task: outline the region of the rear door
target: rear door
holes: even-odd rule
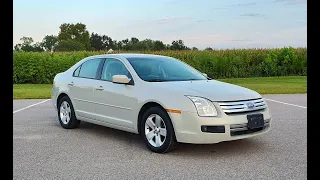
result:
[[[99,69],[101,66],[103,62],[103,58],[97,58],[93,59],[90,59],[85,62],[76,69],[73,76],[72,81],[73,82],[69,82],[70,92],[73,102],[74,108],[78,116],[80,116],[88,118],[94,118],[94,116],[95,110],[93,92],[94,94],[94,88],[98,82],[97,78]]]

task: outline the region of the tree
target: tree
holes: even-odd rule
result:
[[[129,41],[128,39],[124,39],[123,41],[122,39],[122,43],[125,45],[126,45],[130,42]]]
[[[154,43],[154,49],[152,50],[165,50],[166,48],[165,44],[161,41],[160,40],[156,40]]]
[[[28,52],[42,52],[43,50],[42,45],[40,43],[36,43],[32,45],[33,41],[32,37],[25,37],[25,36],[19,39],[23,42],[20,45],[20,43],[15,45],[14,48],[16,51],[20,51],[20,50]]]
[[[122,41],[122,45],[123,43],[122,48],[122,49],[127,51],[132,50],[132,45],[131,41],[127,38],[123,40]]]
[[[197,51],[199,49],[195,47],[192,47],[192,51],[193,50]]]
[[[173,50],[185,50],[188,48],[183,44],[185,43],[181,40],[175,40],[177,41],[173,41],[171,47],[169,47]]]
[[[122,49],[125,50],[129,51],[132,50],[138,50],[141,45],[141,41],[138,41],[140,40],[134,37],[133,37],[129,40],[130,39],[125,39],[121,41],[122,45]]]
[[[154,50],[154,41],[150,39],[146,39],[142,41],[141,40],[142,47],[141,45],[142,49],[140,50],[151,51],[149,50]]]
[[[90,50],[91,49],[89,32],[88,31],[86,28],[86,25],[81,23],[73,24],[65,23],[60,25],[60,31],[58,35],[58,39],[60,42],[64,40],[73,40],[83,44],[86,50]],[[73,41],[69,41],[67,42],[71,42]]]
[[[42,46],[46,51],[50,51],[54,50],[54,48],[57,44],[58,41],[57,36],[51,35],[46,35],[43,39],[41,44]]]
[[[27,37],[23,36],[23,37],[19,39],[24,42],[21,44],[25,46],[27,45],[30,45],[30,47],[33,42],[33,38],[31,37]]]
[[[106,47],[108,50],[111,49],[115,49],[116,47],[116,43],[115,45],[116,41],[113,41],[111,37],[107,36],[104,35],[103,38],[105,42]]]
[[[75,40],[69,39],[67,40],[63,40],[58,43],[55,48],[55,51],[65,52],[70,51],[81,51],[86,50],[85,46],[81,43]]]
[[[214,50],[210,47],[206,47],[208,48],[205,48],[205,50]]]
[[[139,41],[140,40],[134,37],[132,37],[130,41],[131,44],[137,44]]]
[[[123,48],[123,42],[122,41],[118,41],[116,44],[117,49],[120,50]]]
[[[112,43],[112,44],[111,48],[114,49],[118,49],[118,44],[117,40],[113,40]]]
[[[59,26],[60,31],[57,36],[53,35],[46,35],[43,39],[41,43],[34,43],[32,37],[25,37],[21,38],[22,43],[19,43],[14,46],[14,50],[19,51],[19,50],[28,51],[69,51],[89,50],[93,50],[97,51],[115,49],[119,50],[132,51],[149,51],[153,50],[157,51],[162,50],[191,50],[191,48],[185,46],[183,40],[175,40],[170,44],[164,44],[161,40],[156,40],[146,39],[141,41],[135,37],[128,38],[118,41],[114,40],[110,37],[106,35],[102,35],[92,32],[90,35],[85,24],[79,23],[74,24],[70,23],[64,23]],[[193,46],[192,50],[197,50],[199,49]]]
[[[44,50],[42,45],[43,44],[38,42],[33,45],[32,46],[33,49],[30,51],[37,52],[43,52]]]
[[[21,50],[22,44],[19,43],[14,46],[14,50],[17,51]]]
[[[33,38],[31,37],[27,37],[23,36],[23,37],[19,39],[23,42],[22,43],[20,46],[20,50],[28,52],[33,51],[33,48],[31,44],[33,43]]]
[[[96,33],[92,33],[90,37],[90,42],[92,48],[94,48],[92,49],[97,51],[100,50],[104,50],[106,46],[103,39],[103,36],[101,36]]]
[[[19,47],[21,48],[17,50],[21,50],[27,52],[33,52],[34,50],[33,46],[31,45],[23,45],[23,44]]]

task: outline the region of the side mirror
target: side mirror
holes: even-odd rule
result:
[[[115,75],[113,76],[112,77],[112,81],[113,83],[124,84],[131,84],[133,83],[129,83],[133,81],[130,79],[125,75]]]

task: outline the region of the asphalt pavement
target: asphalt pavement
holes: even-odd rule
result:
[[[57,115],[50,100],[41,102],[45,100],[13,100],[13,179],[95,179],[146,179],[150,180],[157,179],[220,179],[285,179],[296,180],[307,179],[307,94],[298,94],[296,95],[264,95],[270,108],[273,120],[272,128],[268,133],[252,138],[209,145],[180,144],[175,151],[165,154],[159,154],[153,153],[147,149],[142,140],[138,135],[109,128],[82,122],[77,129],[67,130],[62,128],[58,122]]]

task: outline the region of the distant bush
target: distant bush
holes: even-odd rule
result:
[[[280,76],[303,75],[307,75],[307,48],[300,48],[284,47],[286,48],[272,49],[235,49],[221,50],[199,51],[184,50],[182,51],[158,51],[138,52],[141,53],[156,54],[174,57],[187,63],[210,77],[217,78],[229,78],[252,77]],[[13,83],[17,84],[30,83],[52,83],[53,79],[56,74],[64,71],[85,57],[98,54],[103,54],[106,52],[84,52],[69,52],[61,53],[57,52],[53,53],[47,52],[13,52]]]

